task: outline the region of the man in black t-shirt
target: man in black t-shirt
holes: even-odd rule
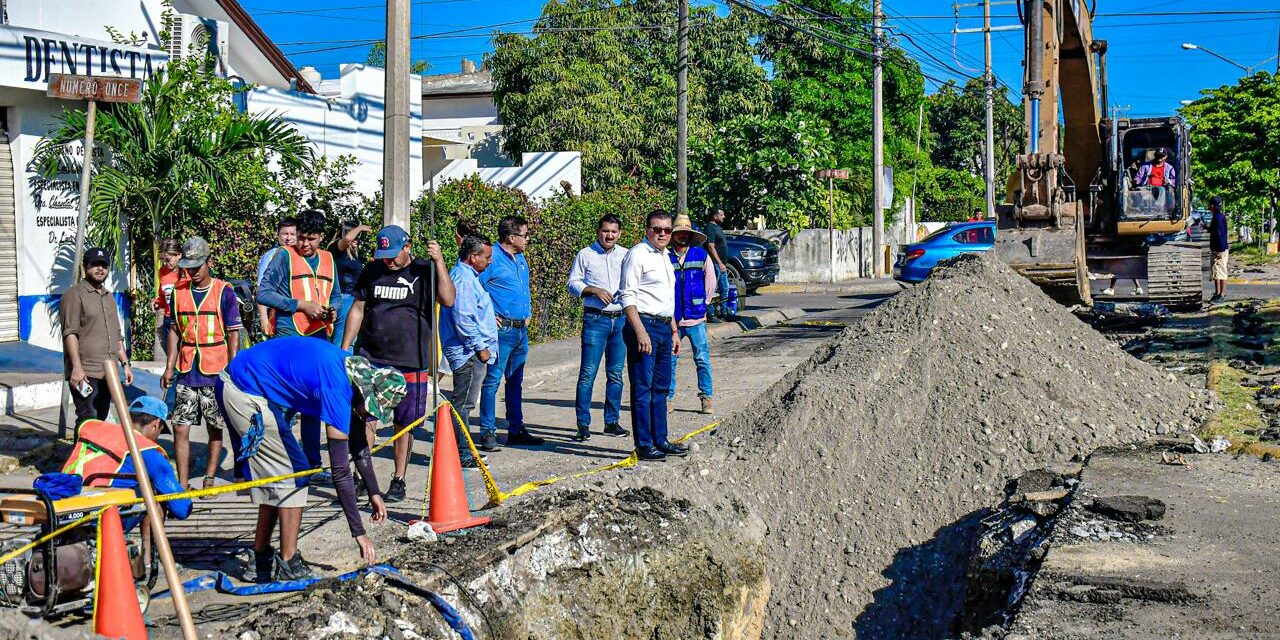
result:
[[[713,322],[722,321],[726,316],[724,302],[727,298],[729,285],[727,269],[724,262],[728,257],[727,238],[722,227],[726,215],[723,207],[717,207],[712,210],[705,228],[706,240],[703,245],[716,267],[718,299],[708,318]]]
[[[401,227],[389,224],[377,233],[374,260],[365,265],[352,292],[355,298],[348,316],[342,347],[348,351],[357,346],[356,354],[366,358],[377,367],[395,367],[405,376],[408,391],[395,410],[394,427],[397,432],[426,414],[432,391],[432,346],[436,338],[432,334],[432,291],[436,302],[445,307],[453,307],[454,288],[442,258],[439,245],[434,241],[428,243],[429,260],[413,257],[409,237]],[[413,441],[412,431],[394,443],[395,471],[384,500],[397,503],[405,497],[405,475]]]

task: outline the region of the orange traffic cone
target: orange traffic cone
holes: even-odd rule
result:
[[[437,411],[435,440],[430,470],[430,490],[428,520],[434,532],[440,533],[487,524],[492,520],[488,517],[471,517],[462,472],[450,405],[444,404]]]
[[[95,634],[112,638],[124,638],[128,640],[144,640],[148,637],[134,582],[132,568],[128,557],[120,515],[117,507],[113,506],[103,513],[99,521],[97,544],[98,554],[96,568],[93,622]]]

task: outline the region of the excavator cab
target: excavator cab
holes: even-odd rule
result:
[[[1166,232],[1175,233],[1186,225],[1184,212],[1189,201],[1189,166],[1186,153],[1180,151],[1186,148],[1186,130],[1180,118],[1119,119],[1111,133],[1118,156],[1115,160],[1123,169],[1117,172],[1117,200],[1114,204],[1116,222],[1159,222],[1174,223]],[[1144,228],[1143,233],[1152,232]]]

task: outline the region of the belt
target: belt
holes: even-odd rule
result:
[[[498,326],[502,327],[523,329],[526,328],[527,324],[526,320],[522,319],[509,319],[498,315],[496,318]]]
[[[640,315],[642,319],[660,322],[669,323],[672,321],[672,317],[646,313],[641,312]]]
[[[623,311],[608,311],[592,307],[584,307],[584,314],[599,315],[610,318],[618,318],[623,315]]]

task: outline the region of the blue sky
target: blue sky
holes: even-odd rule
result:
[[[1134,116],[1167,114],[1178,108],[1181,100],[1198,98],[1200,90],[1236,81],[1243,71],[1203,51],[1184,51],[1180,45],[1189,41],[1250,67],[1277,54],[1280,31],[1280,4],[1273,0],[1157,0],[1151,3],[1132,0],[1097,0],[1095,36],[1109,41],[1108,66],[1112,105],[1128,106]],[[336,76],[339,63],[363,61],[368,48],[366,42],[385,35],[385,6],[370,0],[312,0],[304,5],[293,0],[241,0],[248,11],[297,66],[314,65],[327,77]],[[494,28],[448,33],[502,23],[501,31],[528,32],[542,5],[542,0],[415,0],[412,7],[413,34],[431,36],[413,41],[413,59],[427,59],[433,67],[429,74],[457,71],[462,58],[478,60],[491,48],[489,38]],[[940,79],[958,77],[956,70],[976,74],[982,60],[982,34],[962,34],[953,39],[951,31],[956,25],[952,3],[940,0],[884,0],[889,25],[899,33],[896,41],[924,64],[925,72]],[[997,76],[1016,90],[1021,84],[1022,31],[1010,31],[993,34],[993,56]],[[993,4],[993,26],[1018,24],[1014,6]],[[981,27],[981,8],[961,8],[960,28]],[[1206,14],[1206,12],[1266,11],[1260,14]],[[948,70],[926,56],[921,47],[952,68]],[[1276,70],[1274,58],[1260,68]],[[708,0],[693,0],[694,4],[708,4]]]

